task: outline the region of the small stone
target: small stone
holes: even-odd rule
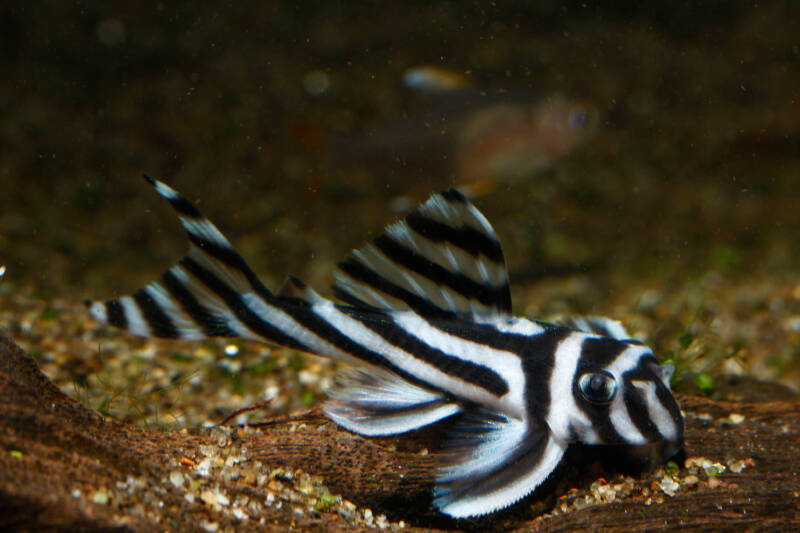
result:
[[[169,479],[173,486],[180,488],[184,483],[184,479],[183,475],[180,471],[174,470],[169,473]]]
[[[210,459],[207,458],[202,461],[196,465],[195,470],[198,475],[204,477],[208,477],[210,473],[211,463]]]
[[[679,485],[672,477],[666,476],[660,480],[660,487],[663,492],[669,496],[674,496],[676,492],[679,488]]]
[[[729,419],[731,424],[737,425],[744,421],[745,419],[746,418],[742,415],[737,413],[733,413],[729,415],[728,419]]]
[[[210,490],[204,490],[200,495],[201,500],[205,503],[210,506],[218,506],[217,498],[215,493]]]
[[[107,493],[101,490],[97,490],[99,491],[94,492],[92,496],[92,500],[95,504],[104,505],[108,504],[109,500],[109,497]]]
[[[230,503],[230,501],[226,494],[225,494],[218,489],[216,489],[215,492],[216,499],[219,504],[223,506],[228,506]]]
[[[200,524],[203,529],[209,532],[213,533],[217,531],[219,526],[217,522],[213,522],[205,520],[203,520]]]
[[[233,357],[236,356],[239,352],[239,348],[237,345],[233,344],[229,344],[224,347],[224,351],[225,355],[229,357]]]
[[[745,469],[746,465],[745,461],[743,460],[734,460],[736,461],[731,461],[728,466],[731,471],[735,473],[739,473]]]
[[[686,476],[683,480],[683,483],[689,486],[693,486],[697,484],[699,482],[699,478],[697,476],[693,475],[688,475],[690,476]]]

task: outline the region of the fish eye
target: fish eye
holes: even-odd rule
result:
[[[569,127],[575,130],[581,130],[587,127],[589,123],[590,118],[589,113],[586,109],[579,109],[569,113],[568,120]]]
[[[578,386],[585,399],[592,403],[599,404],[605,404],[610,402],[615,396],[617,389],[617,383],[613,376],[607,372],[590,372],[582,374],[578,381]]]

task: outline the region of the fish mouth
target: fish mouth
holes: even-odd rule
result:
[[[626,453],[633,461],[646,466],[651,469],[681,454],[683,450],[683,440],[678,441],[662,439],[661,440],[652,442],[646,444],[630,446],[626,449]]]

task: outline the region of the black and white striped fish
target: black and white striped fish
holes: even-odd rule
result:
[[[664,460],[683,445],[683,421],[678,404],[668,388],[672,367],[658,365],[651,349],[630,337],[618,322],[603,318],[575,318],[567,325],[555,325],[513,317],[505,263],[499,241],[488,221],[463,195],[454,190],[438,193],[338,265],[333,290],[344,305],[326,299],[293,277],[278,294],[270,293],[218,229],[186,199],[164,183],[147,178],[159,194],[173,205],[190,239],[189,253],[158,279],[132,295],[103,302],[87,302],[93,317],[141,336],[197,340],[212,337],[239,337],[277,344],[357,365],[340,374],[325,410],[331,419],[350,431],[369,436],[400,434],[453,417],[434,491],[434,505],[452,517],[480,516],[506,507],[531,493],[555,470],[570,443],[621,445],[660,443]]]

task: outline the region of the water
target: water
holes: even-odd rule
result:
[[[626,3],[607,9],[576,2],[479,4],[447,3],[326,3],[300,8],[291,3],[166,3],[143,7],[126,2],[42,2],[0,7],[0,263],[8,267],[0,285],[6,309],[3,328],[25,339],[16,308],[21,297],[35,297],[42,309],[128,292],[151,280],[180,256],[185,246],[174,219],[139,177],[145,171],[179,188],[217,222],[272,288],[290,271],[323,289],[335,261],[397,216],[391,209],[422,199],[433,190],[461,183],[453,146],[442,146],[402,124],[442,106],[442,96],[421,95],[402,86],[403,74],[411,67],[428,64],[464,75],[477,91],[519,93],[535,102],[554,94],[589,102],[600,114],[593,136],[534,176],[480,180],[478,204],[498,230],[509,260],[518,311],[540,318],[573,312],[607,314],[620,318],[661,352],[688,359],[687,368],[699,372],[741,372],[800,386],[797,324],[800,320],[798,180],[800,173],[800,40],[792,23],[800,14],[795,2],[764,2],[756,6],[707,1],[703,7]],[[431,154],[420,161],[398,160],[393,151],[337,158],[336,148],[383,128],[407,137]],[[29,331],[46,329],[33,317]]]

